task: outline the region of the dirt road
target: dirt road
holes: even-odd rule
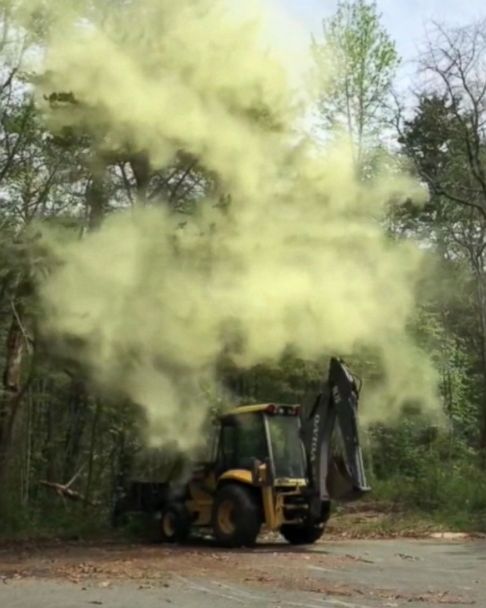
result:
[[[153,608],[171,604],[185,608],[261,607],[306,608],[426,607],[431,606],[486,606],[486,540],[458,542],[397,540],[367,541],[328,541],[304,549],[293,548],[281,543],[261,544],[252,550],[226,551],[205,543],[181,547],[109,544],[101,545],[70,545],[62,544],[38,547],[30,546],[0,549],[0,608],[73,608],[95,606],[107,608]]]

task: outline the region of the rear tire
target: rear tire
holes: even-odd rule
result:
[[[161,538],[162,542],[171,543],[182,542],[186,540],[190,532],[190,518],[184,505],[179,503],[173,503],[164,508],[161,515],[160,526]]]
[[[258,506],[249,489],[236,484],[222,486],[215,498],[212,516],[212,525],[215,538],[222,546],[233,547],[250,546],[254,544],[261,528],[261,518]]]
[[[290,543],[295,545],[312,544],[321,538],[324,532],[324,525],[290,525],[282,525],[280,531],[283,537]]]

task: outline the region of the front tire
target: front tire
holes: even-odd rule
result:
[[[160,530],[162,542],[171,543],[182,542],[186,540],[190,532],[190,519],[186,509],[183,504],[175,503],[169,505],[163,509],[160,522]]]
[[[312,544],[321,538],[324,532],[324,524],[318,525],[290,525],[286,524],[281,527],[280,531],[283,537],[290,543],[296,545]]]
[[[235,484],[223,486],[218,492],[214,502],[212,517],[212,525],[215,538],[222,546],[231,547],[250,546],[254,544],[261,528],[261,518],[258,506],[252,494],[248,488]]]

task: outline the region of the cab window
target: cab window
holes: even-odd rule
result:
[[[263,462],[268,456],[268,450],[263,417],[261,413],[252,413],[233,416],[223,420],[221,432],[220,457],[222,468],[226,469],[235,468],[244,468],[251,469],[255,458]]]

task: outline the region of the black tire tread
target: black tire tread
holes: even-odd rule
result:
[[[228,484],[221,487],[216,495],[213,507],[212,520],[212,526],[214,535],[218,543],[224,546],[233,547],[252,546],[255,542],[261,527],[261,520],[260,511],[250,489],[238,484]],[[230,499],[234,503],[236,526],[235,532],[231,535],[227,535],[219,528],[217,516],[218,507],[222,502]]]
[[[290,543],[296,545],[312,544],[321,538],[324,532],[324,525],[313,525],[309,524],[305,525],[293,525],[285,524],[281,526],[280,531],[283,537]]]
[[[160,533],[162,542],[170,543],[183,542],[186,540],[190,533],[190,519],[185,506],[181,503],[171,503],[165,507],[162,511],[160,523]],[[164,515],[171,511],[175,517],[175,531],[173,535],[169,537],[164,533],[162,523]]]

